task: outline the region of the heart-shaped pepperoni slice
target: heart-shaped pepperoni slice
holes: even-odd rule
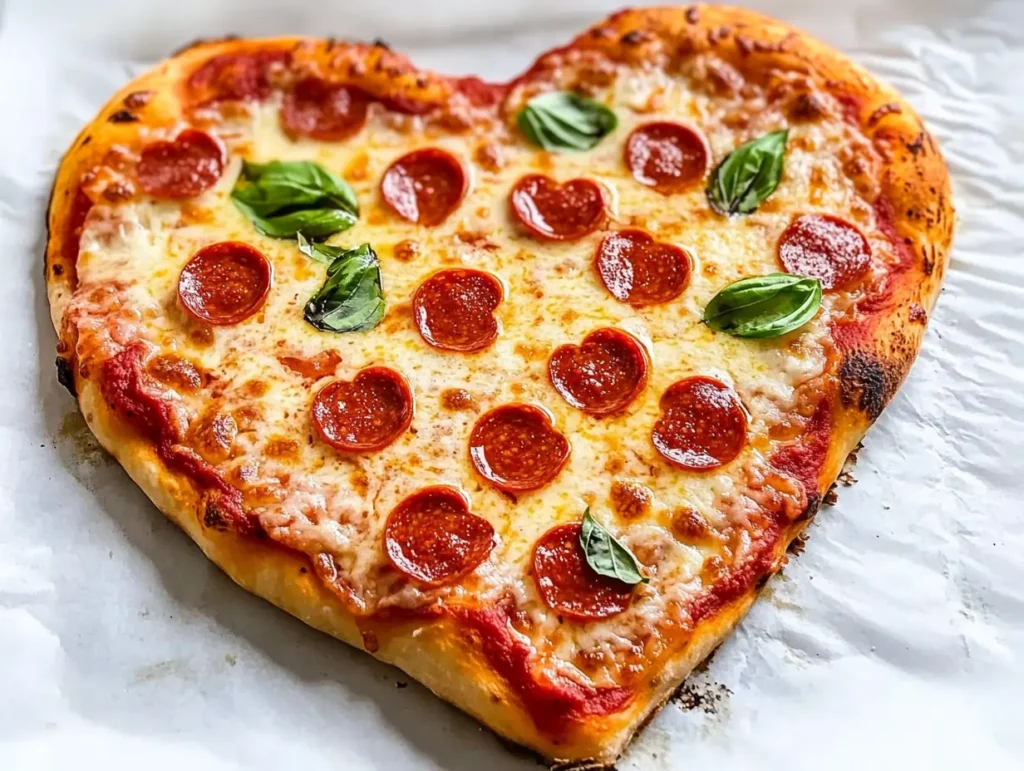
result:
[[[229,241],[209,245],[199,250],[183,268],[178,280],[178,297],[182,306],[196,319],[212,325],[229,325],[237,323],[251,316],[264,304],[270,289],[272,272],[270,264],[265,256],[253,247],[243,243]]]
[[[337,141],[345,139],[357,133],[366,121],[369,100],[366,94],[358,89],[337,84],[331,84],[318,78],[310,77],[299,81],[285,94],[280,113],[281,124],[284,131],[290,138],[307,137],[322,141]]]
[[[604,238],[597,249],[595,265],[600,278],[612,296],[635,307],[641,307],[665,303],[677,298],[685,289],[689,281],[692,260],[686,251],[674,245],[656,241],[651,235],[643,231],[631,229],[612,233]]]
[[[403,500],[390,514],[385,527],[384,540],[385,550],[393,566],[402,573],[418,581],[434,586],[450,583],[473,571],[490,553],[495,543],[494,530],[490,523],[469,512],[467,498],[456,489],[448,486],[431,486],[420,490]]]
[[[472,269],[454,268],[435,273],[419,287],[413,296],[413,313],[419,331],[424,340],[432,346],[444,350],[462,352],[474,352],[488,347],[497,337],[499,327],[493,313],[502,300],[504,293],[500,281],[491,274]]]
[[[648,358],[642,344],[631,335],[619,329],[603,328],[589,333],[580,345],[563,345],[555,350],[549,360],[549,376],[553,386],[569,404],[591,415],[602,416],[621,411],[643,390],[647,382]]]
[[[632,598],[634,587],[600,575],[590,567],[586,560],[580,541],[581,524],[577,523],[558,525],[545,533],[533,548],[533,575],[543,602],[561,615],[575,620],[590,621],[611,617],[627,609]]]
[[[549,414],[536,406],[524,404],[509,404],[492,409],[477,421],[470,435],[470,455],[473,465],[481,475],[497,488],[510,493],[517,493],[535,490],[549,483],[566,464],[570,453],[570,446],[566,438],[554,428]]]
[[[640,126],[631,133],[625,145],[625,162],[635,180],[664,194],[676,193],[698,183],[706,176],[709,163],[709,152],[704,138],[694,130],[679,123],[667,122],[655,122]]]
[[[466,176],[460,162],[451,154],[438,148],[426,148],[408,153],[392,163],[383,176],[380,187],[383,200],[397,215],[411,222],[427,226],[438,225],[454,212],[465,194],[468,185]]]
[[[160,141],[149,144],[142,151],[137,170],[138,183],[146,193],[159,198],[185,198],[195,196],[211,188],[221,176],[225,165],[225,151],[219,142],[205,132],[193,129],[186,129],[178,134],[174,141]]]
[[[824,289],[842,289],[854,284],[865,274],[870,264],[871,252],[870,246],[863,234],[851,223],[832,215],[802,215],[792,222],[783,234],[778,243],[778,256],[785,270],[789,273],[818,279]]]
[[[720,381],[708,377],[694,376],[675,382],[665,391],[660,401],[662,416],[656,421],[652,434],[652,440],[657,450],[672,464],[688,470],[703,471],[722,466],[737,457],[746,443],[746,415],[739,399],[733,390]]]
[[[380,365],[361,370],[352,381],[335,381],[323,387],[314,398],[312,410],[313,423],[321,437],[334,448],[346,452],[372,452],[380,450],[394,442],[410,425],[414,409],[412,392],[405,378],[394,370]]]
[[[549,240],[568,241],[580,239],[602,226],[607,218],[605,195],[600,185],[592,180],[579,178],[560,184],[546,175],[532,174],[520,178],[513,187],[510,196],[511,209],[515,217],[524,228],[535,236]]]
[[[217,55],[208,60],[193,72],[186,85],[190,104],[201,106],[227,101],[264,100],[270,96],[272,89],[269,78],[270,71],[274,66],[286,63],[290,56],[286,50],[267,50]]]

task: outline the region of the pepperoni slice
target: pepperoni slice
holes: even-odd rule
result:
[[[489,522],[469,512],[466,497],[454,488],[446,486],[432,486],[420,490],[403,500],[390,514],[385,527],[384,538],[385,549],[391,563],[397,570],[421,582],[434,586],[450,583],[474,570],[488,555],[494,547],[494,530]]]
[[[672,464],[688,470],[703,471],[721,466],[733,460],[744,447],[746,440],[746,416],[738,397],[733,390],[718,380],[706,377],[696,376],[677,381],[666,390],[660,401],[662,415],[653,426],[652,439],[657,450]]]
[[[198,320],[214,325],[234,325],[254,314],[264,303],[270,290],[272,271],[267,258],[256,249],[244,243],[228,241],[209,245],[199,250],[182,269],[178,284],[178,298],[184,308]]]
[[[371,452],[380,450],[394,442],[410,425],[413,413],[413,395],[403,375],[387,367],[375,366],[361,370],[352,381],[335,381],[323,387],[315,396],[312,411],[313,422],[320,436],[334,448],[346,452]]]
[[[706,142],[701,135],[689,127],[673,122],[654,122],[640,126],[631,133],[625,145],[625,161],[635,180],[666,195],[677,192],[700,182],[708,172],[709,154]]]
[[[478,270],[456,268],[442,271],[433,275],[418,288],[413,297],[413,313],[420,334],[427,343],[442,350],[465,352],[479,351],[489,346],[497,338],[499,327],[493,313],[504,297],[504,292],[500,281],[492,275]]]
[[[612,296],[635,307],[641,307],[665,303],[677,298],[685,289],[690,277],[692,260],[686,251],[674,245],[657,241],[648,233],[638,230],[625,230],[609,234],[604,238],[597,249],[595,265],[600,278]]]
[[[779,260],[788,273],[817,278],[825,289],[841,289],[853,284],[864,275],[869,266],[871,255],[870,246],[861,232],[851,223],[830,215],[802,215],[792,222],[780,238],[778,245]]]
[[[268,74],[274,65],[286,63],[289,57],[288,52],[269,50],[244,53],[221,54],[211,58],[193,72],[187,83],[188,99],[193,105],[203,106],[225,101],[265,100],[273,93]]]
[[[282,128],[290,138],[307,137],[322,141],[337,141],[345,139],[357,133],[366,121],[369,100],[367,95],[359,89],[329,83],[319,78],[311,77],[299,81],[285,94],[280,113]]]
[[[439,225],[457,208],[467,189],[467,179],[461,164],[452,154],[438,148],[425,148],[407,154],[396,160],[385,172],[380,185],[381,194],[386,204],[399,216],[411,222],[427,226]]]
[[[160,141],[149,144],[142,151],[137,171],[138,180],[143,190],[153,196],[161,198],[185,198],[195,196],[211,188],[221,176],[225,165],[225,152],[220,143],[205,132],[193,129],[186,129],[178,134],[174,141]]]
[[[581,621],[599,620],[613,616],[627,609],[632,598],[633,587],[598,574],[587,563],[580,541],[581,524],[577,523],[558,525],[545,533],[533,548],[533,575],[543,601],[562,616]]]
[[[479,418],[470,435],[470,456],[476,470],[495,487],[508,493],[519,493],[538,489],[551,481],[566,464],[570,453],[570,446],[566,438],[554,428],[547,412],[535,406],[524,404],[511,404],[497,407]]]
[[[575,178],[561,185],[546,175],[532,174],[520,178],[513,187],[510,196],[512,212],[521,225],[532,234],[543,239],[562,241],[578,240],[603,225],[607,217],[605,196],[600,185],[589,179]]]
[[[620,411],[636,398],[646,385],[648,370],[648,358],[642,345],[631,335],[619,329],[603,328],[589,333],[579,346],[568,344],[556,348],[549,360],[549,376],[553,386],[569,404],[591,415],[602,416]]]

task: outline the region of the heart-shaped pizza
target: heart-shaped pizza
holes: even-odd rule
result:
[[[606,763],[735,625],[816,510],[848,455],[897,390],[914,359],[946,265],[954,225],[948,175],[936,143],[904,100],[844,57],[792,28],[745,11],[696,6],[621,12],[537,60],[522,76],[501,84],[424,72],[384,46],[298,38],[204,42],[185,49],[120,91],[78,137],[60,165],[49,215],[46,279],[58,344],[58,377],[77,398],[91,430],[157,505],[238,583],[316,627],[392,663],[505,736],[558,761]]]

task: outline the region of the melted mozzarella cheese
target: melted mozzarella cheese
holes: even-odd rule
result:
[[[841,168],[837,153],[851,138],[839,117],[792,127],[783,184],[754,215],[729,219],[709,213],[702,186],[668,197],[632,181],[622,159],[624,140],[637,125],[654,120],[681,120],[705,132],[716,162],[741,142],[786,124],[770,106],[751,115],[744,129],[730,129],[722,117],[737,104],[712,98],[663,73],[627,72],[606,94],[619,118],[619,127],[590,152],[547,154],[513,137],[500,172],[486,171],[472,161],[478,145],[503,140],[508,128],[494,125],[456,136],[406,120],[413,128],[403,131],[378,112],[355,138],[337,144],[290,140],[281,133],[274,102],[254,110],[250,124],[232,127],[232,161],[216,188],[183,205],[141,199],[120,206],[102,226],[92,222],[83,237],[79,271],[83,289],[107,283],[123,285],[123,302],[138,313],[138,334],[197,363],[214,376],[212,391],[184,398],[196,417],[205,410],[256,410],[254,426],[241,429],[222,472],[265,494],[254,507],[269,535],[309,554],[329,553],[349,587],[372,604],[412,607],[439,593],[406,585],[392,592],[381,543],[384,519],[405,496],[426,485],[449,484],[467,491],[473,511],[494,525],[499,545],[466,583],[483,603],[511,595],[530,620],[526,633],[538,648],[569,664],[582,652],[607,664],[575,675],[614,682],[620,653],[642,649],[644,639],[702,587],[702,569],[709,558],[723,553],[724,534],[747,525],[745,478],[765,468],[770,429],[795,408],[798,388],[822,374],[826,365],[827,325],[837,299],[828,295],[823,312],[800,331],[778,340],[743,340],[713,331],[699,322],[704,306],[723,286],[740,278],[778,271],[774,245],[795,212],[826,211],[859,223],[878,252],[889,249]],[[346,176],[357,192],[362,213],[356,226],[329,239],[332,245],[355,246],[368,241],[380,255],[389,312],[373,331],[347,334],[321,333],[302,319],[303,305],[322,283],[325,269],[298,252],[295,241],[263,238],[233,206],[229,197],[243,155],[255,161],[310,159]],[[641,225],[662,241],[684,247],[695,258],[690,284],[680,299],[638,310],[609,296],[592,267],[600,232],[571,243],[543,243],[519,231],[507,212],[509,189],[522,174],[541,171],[563,181],[580,176],[599,180],[614,196],[612,228]],[[616,617],[588,624],[562,624],[541,602],[529,572],[533,545],[554,524],[578,520],[588,504],[597,518],[650,561],[651,583],[639,588],[632,608]],[[358,456],[341,455],[317,439],[308,416],[315,387],[278,363],[279,356],[312,356],[330,347],[342,355],[336,376],[348,380],[364,367],[384,363],[405,375],[415,395],[415,415],[410,430],[382,452]],[[662,393],[676,380],[699,373],[732,384],[749,414],[749,444],[740,457],[722,469],[700,474],[672,468],[654,451],[650,437]],[[543,405],[573,447],[568,465],[548,486],[514,499],[485,485],[468,464],[467,437],[482,412],[510,401]],[[567,405],[547,381],[547,358],[554,348],[607,325],[627,329],[648,345],[652,366],[648,387],[622,415],[596,420]],[[176,303],[176,280],[183,265],[200,247],[223,240],[240,240],[259,248],[273,264],[273,287],[263,311],[238,325],[213,329],[212,340],[198,338]],[[411,296],[422,281],[441,268],[460,265],[490,271],[505,284],[506,298],[496,311],[502,331],[491,348],[472,355],[436,351],[419,338],[410,313]],[[470,190],[458,210],[441,226],[425,229],[400,220],[382,205],[377,187],[383,171],[398,156],[427,145],[450,150],[470,173]],[[609,502],[611,486],[620,479],[649,489],[652,503],[638,519],[619,518]],[[717,537],[689,543],[670,529],[674,513],[686,508],[698,513]],[[474,411],[444,411],[440,395],[456,387],[473,395]],[[76,303],[83,328],[102,311]],[[396,245],[414,240],[417,256],[404,262]],[[295,442],[287,456],[267,452],[272,442]],[[741,533],[731,546],[734,558],[746,543]]]

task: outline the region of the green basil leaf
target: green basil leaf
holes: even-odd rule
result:
[[[588,506],[583,516],[580,538],[580,543],[589,566],[600,575],[618,580],[630,586],[640,583],[648,583],[649,579],[643,575],[642,566],[629,549],[615,538],[591,514]]]
[[[587,150],[593,147],[618,126],[616,115],[601,103],[573,92],[559,91],[546,93],[533,98],[519,112],[516,119],[521,130],[530,141],[546,150]]]
[[[822,296],[821,284],[817,279],[782,273],[774,273],[768,275],[743,279],[725,287],[709,302],[704,311],[703,320],[710,327],[737,337],[750,338],[771,338],[780,336],[797,329],[813,319],[820,307]]]
[[[331,332],[347,332],[368,330],[374,327],[383,319],[386,310],[379,259],[368,243],[353,249],[342,249],[328,267],[324,284],[307,303],[304,309],[304,318],[318,330]],[[331,251],[339,248],[318,245],[314,248]],[[308,245],[308,239],[301,239]]]
[[[342,178],[329,172],[318,163],[307,161],[288,162],[282,161],[274,161],[264,164],[260,164],[243,161],[242,178],[264,188],[293,189],[297,191],[312,191],[358,216],[359,208],[354,190]]]
[[[321,240],[353,226],[357,219],[347,211],[331,208],[301,209],[297,211],[277,216],[262,217],[241,201],[235,198],[234,203],[251,221],[259,232],[269,237],[280,238],[293,238],[300,231],[310,239]]]
[[[296,235],[299,251],[306,256],[318,262],[329,265],[334,262],[336,258],[349,251],[347,248],[312,242],[300,230]]]
[[[306,161],[295,162],[273,161],[262,165],[245,161],[232,193],[232,199],[236,206],[253,224],[259,232],[274,238],[292,238],[301,230],[308,239],[321,240],[350,227],[356,222],[359,211],[354,191],[343,179],[327,171],[318,164]]]
[[[713,172],[707,191],[708,201],[716,211],[726,215],[751,213],[775,191],[781,178],[788,135],[788,128],[761,136],[737,148],[724,159]]]

